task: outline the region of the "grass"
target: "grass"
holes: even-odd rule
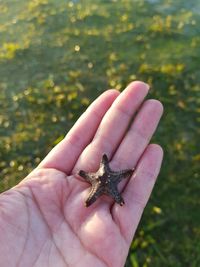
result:
[[[161,144],[165,152],[164,164],[153,194],[146,209],[135,239],[132,244],[127,262],[128,267],[166,266],[179,267],[186,266],[195,267],[200,266],[200,215],[199,211],[200,201],[200,147],[199,143],[200,129],[200,27],[200,1],[168,0],[124,0],[118,1],[90,0],[86,1],[42,0],[1,0],[0,5],[0,153],[0,190],[4,191],[15,184],[34,168],[55,144],[59,142],[90,102],[106,89],[112,87],[122,90],[131,80],[142,79],[151,85],[150,97],[156,98],[164,102],[165,114],[153,141]]]

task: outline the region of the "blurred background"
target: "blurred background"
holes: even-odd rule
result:
[[[154,191],[132,245],[126,265],[128,267],[149,266],[200,267],[200,68],[200,0],[111,0],[66,1],[62,0],[0,0],[0,188],[1,192],[13,186],[35,167],[51,148],[61,140],[87,106],[100,94],[108,88],[115,88],[121,91],[131,81],[139,79],[149,83],[151,87],[150,98],[156,98],[164,103],[165,113],[153,141],[162,145],[165,152],[163,167]]]

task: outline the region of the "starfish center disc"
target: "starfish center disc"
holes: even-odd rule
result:
[[[106,184],[104,185],[108,184],[109,180],[109,178],[107,174],[104,174],[100,176],[99,179],[101,183],[102,184]]]

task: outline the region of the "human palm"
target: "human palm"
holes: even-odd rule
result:
[[[113,267],[120,267],[124,266],[130,245],[144,208],[147,202],[160,169],[162,158],[162,149],[157,145],[153,144],[149,145],[149,141],[155,130],[162,113],[162,105],[156,100],[143,100],[148,91],[147,85],[141,82],[133,82],[120,94],[115,90],[109,90],[104,93],[95,101],[89,107],[66,136],[47,156],[38,167],[16,186],[0,195],[0,266],[40,267],[67,267],[85,266],[94,267],[108,266]],[[119,186],[126,204],[122,208],[107,196],[102,196],[88,208],[84,207],[84,202],[87,197],[89,184],[77,174],[80,169],[87,171],[97,171],[103,152],[110,157],[110,166],[115,170],[136,168],[132,177],[127,181],[122,181]]]

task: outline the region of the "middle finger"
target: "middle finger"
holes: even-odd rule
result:
[[[92,141],[84,150],[78,160],[74,168],[73,172],[77,172],[78,170],[83,169],[86,171],[94,171],[98,168],[101,157],[103,153],[107,154],[109,158],[111,157],[119,145],[125,134],[128,126],[135,113],[143,101],[148,92],[148,85],[142,82],[137,81],[131,83],[116,99],[113,104],[104,117]]]

